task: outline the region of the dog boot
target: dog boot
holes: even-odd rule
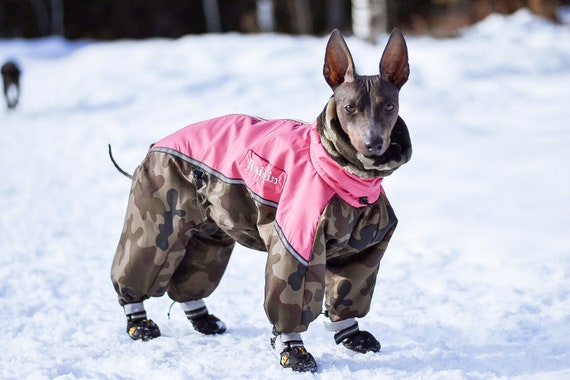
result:
[[[381,348],[380,342],[369,332],[359,330],[358,322],[353,318],[349,318],[349,319],[337,322],[325,323],[326,329],[335,333],[334,337],[336,344],[342,343],[345,347],[353,351],[361,353],[374,352],[379,352]]]
[[[124,308],[127,319],[127,334],[134,340],[140,340],[147,341],[159,337],[161,334],[158,326],[153,321],[148,319],[142,302],[138,303],[126,304]]]
[[[303,342],[299,333],[292,333],[290,334],[278,334],[271,338],[270,341],[272,347],[276,352],[280,352],[279,356],[280,360],[280,365],[285,368],[289,368],[297,372],[309,372],[313,373],[317,371],[317,364],[314,358],[304,347]]]
[[[194,329],[199,332],[206,335],[221,334],[226,331],[226,324],[213,315],[209,313],[207,308],[203,300],[199,300],[197,301],[192,301],[181,303],[182,310],[184,311],[186,316],[192,324]]]

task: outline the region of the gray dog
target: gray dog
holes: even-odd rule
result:
[[[361,330],[355,318],[364,317],[369,311],[381,259],[398,222],[382,187],[382,180],[410,159],[412,150],[407,127],[398,114],[398,95],[409,74],[406,42],[396,28],[391,35],[380,62],[380,75],[357,76],[350,52],[340,32],[333,31],[326,49],[324,76],[334,93],[315,122],[311,124],[290,120],[266,120],[244,115],[230,115],[190,125],[153,144],[144,160],[134,174],[125,223],[111,270],[112,281],[127,316],[127,331],[131,338],[147,340],[160,336],[159,327],[147,317],[143,302],[147,298],[166,294],[179,304],[195,329],[203,334],[218,334],[226,331],[225,324],[209,312],[203,300],[215,290],[226,268],[235,242],[267,253],[264,308],[273,329],[271,344],[279,356],[281,366],[304,372],[316,372],[318,363],[305,348],[301,335],[325,308],[326,328],[334,334],[336,343],[361,353],[380,351],[380,343],[371,333]]]

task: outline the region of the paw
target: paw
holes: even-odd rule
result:
[[[134,340],[140,340],[147,341],[159,337],[161,334],[158,326],[152,320],[146,319],[142,319],[137,321],[128,321],[127,326],[127,332],[130,337]]]
[[[381,348],[381,344],[372,334],[367,331],[359,331],[347,336],[342,342],[345,347],[353,351],[361,353],[375,352],[379,352]]]
[[[225,323],[210,313],[193,318],[189,318],[195,330],[203,334],[208,335],[222,334],[226,331],[226,327]]]
[[[308,372],[313,373],[317,372],[317,364],[315,358],[304,348],[302,341],[286,342],[280,342],[279,335],[275,337],[271,338],[270,342],[273,349],[276,350],[282,349],[279,355],[280,365],[284,368],[288,368],[295,372]]]

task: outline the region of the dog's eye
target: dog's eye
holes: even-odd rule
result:
[[[387,112],[391,112],[395,109],[395,105],[391,103],[385,105],[385,109]]]
[[[355,106],[354,106],[350,104],[349,104],[344,107],[347,112],[350,113],[354,113],[356,110]]]

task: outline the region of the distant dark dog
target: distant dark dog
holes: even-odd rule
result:
[[[178,302],[195,329],[204,334],[219,334],[226,331],[225,324],[209,312],[204,301],[219,284],[236,242],[268,253],[265,274],[265,310],[273,329],[272,345],[280,359],[280,365],[295,371],[312,372],[317,371],[317,362],[305,348],[300,334],[321,314],[324,302],[327,329],[334,334],[334,340],[351,350],[363,353],[380,351],[380,343],[369,331],[360,330],[356,318],[364,317],[369,312],[381,259],[398,222],[382,187],[382,180],[410,159],[412,150],[407,127],[398,115],[399,91],[409,76],[407,48],[401,31],[394,29],[380,61],[380,75],[357,76],[350,52],[340,32],[334,31],[326,47],[324,77],[334,93],[313,124],[290,120],[266,120],[244,115],[228,115],[190,125],[153,144],[147,156],[134,174],[125,223],[111,270],[112,281],[127,317],[127,332],[132,339],[149,340],[160,336],[160,329],[146,314],[143,302],[150,297],[161,296],[167,292],[170,298]]]
[[[14,109],[17,105],[19,100],[20,90],[20,79],[21,71],[17,64],[13,62],[9,61],[2,65],[1,71],[3,82],[3,89],[5,98],[9,109]]]

